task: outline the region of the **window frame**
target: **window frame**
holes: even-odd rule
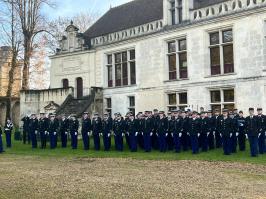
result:
[[[209,47],[208,45],[209,50],[209,54],[210,66],[209,65],[210,74],[211,76],[215,76],[222,75],[231,74],[235,73],[235,63],[234,38],[234,29],[231,27],[226,27],[228,28],[223,28],[211,31],[208,32],[208,41]],[[227,46],[232,46],[233,56],[232,54],[233,60],[232,67],[232,71],[228,72],[225,72],[225,64],[224,47],[226,47]],[[216,48],[219,47],[219,54],[220,64],[216,66],[219,66],[219,72],[214,74],[213,75],[213,70],[212,61],[211,50],[212,48]],[[226,42],[224,42],[224,35],[223,33],[227,31],[231,31],[232,33],[232,41]],[[219,43],[215,44],[211,44],[211,34],[214,34],[217,33],[219,34]]]
[[[128,110],[133,112],[134,116],[135,114],[136,100],[135,96],[128,96]],[[134,100],[134,104],[132,107],[131,102],[131,98],[135,99]]]
[[[228,88],[216,88],[210,89],[210,107],[215,106],[220,106],[220,110],[221,110],[226,107],[225,106],[229,105],[233,105],[235,109],[236,103],[236,98],[235,89],[234,87],[230,87]],[[234,96],[234,101],[231,101],[225,102],[225,96],[224,98],[225,91],[229,91],[227,90],[233,90]],[[220,102],[212,102],[212,98],[211,93],[212,92],[214,91],[219,91],[220,93]]]
[[[188,91],[184,90],[185,91],[171,92],[167,93],[167,108],[168,112],[170,110],[178,109],[176,108],[180,109],[180,110],[185,108],[189,106],[188,99]],[[183,104],[184,103],[180,103],[180,95],[186,93],[186,99],[187,103]],[[175,95],[176,97],[176,103],[174,104],[170,104],[169,96],[171,95]]]
[[[110,115],[111,117],[112,113],[112,98],[110,97],[106,97],[105,100],[105,111],[111,114]],[[109,105],[108,100],[110,100],[110,108],[108,105],[108,103]]]

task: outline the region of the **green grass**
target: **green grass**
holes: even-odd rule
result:
[[[89,151],[85,151],[81,148],[83,147],[82,140],[78,141],[78,150],[72,150],[70,146],[70,141],[68,141],[68,148],[65,149],[61,148],[61,143],[58,142],[58,148],[51,150],[48,143],[47,149],[32,149],[30,145],[26,144],[25,146],[21,141],[12,141],[12,148],[10,149],[4,148],[6,152],[0,155],[7,156],[38,156],[44,158],[49,158],[53,157],[58,158],[82,158],[86,157],[93,158],[129,158],[145,160],[194,160],[215,161],[219,161],[238,162],[247,163],[262,164],[266,165],[266,154],[265,154],[255,158],[250,157],[248,142],[247,143],[247,149],[244,153],[239,151],[235,154],[228,156],[223,155],[222,149],[217,149],[206,152],[201,152],[196,155],[192,155],[191,151],[176,153],[169,151],[165,153],[161,153],[157,151],[153,151],[149,153],[147,153],[140,149],[136,152],[132,153],[126,146],[123,152],[119,152],[115,151],[113,142],[112,145],[111,151],[107,152],[103,151],[95,151],[93,148],[93,141],[94,140],[90,139],[90,143],[91,143]],[[103,149],[103,144],[101,139],[101,149]],[[5,145],[5,137],[3,136],[4,147]],[[40,145],[40,143],[37,144]]]

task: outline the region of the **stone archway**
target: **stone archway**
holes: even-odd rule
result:
[[[17,103],[16,101],[12,107],[11,112],[11,117],[14,124],[14,125],[19,126],[20,118],[20,103],[18,100]]]

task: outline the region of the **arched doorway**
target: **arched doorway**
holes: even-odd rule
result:
[[[68,79],[64,79],[63,78],[62,83],[63,88],[68,88],[69,86],[69,80]]]
[[[76,80],[77,95],[77,98],[79,98],[83,97],[83,79],[80,77],[79,76]]]

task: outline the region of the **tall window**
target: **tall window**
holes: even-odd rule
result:
[[[217,90],[211,90],[210,93],[211,99],[211,103],[210,105],[212,110],[218,109],[220,111],[224,108],[231,110],[233,110],[235,107],[235,100],[234,89],[219,89]]]
[[[167,106],[169,111],[177,109],[177,108],[181,110],[184,110],[188,105],[187,92],[182,92],[178,93],[174,93],[168,94],[168,104]]]
[[[169,42],[168,45],[168,55],[167,53],[168,58],[169,78],[169,80],[182,79],[188,78],[187,61],[187,44],[186,39],[180,39],[178,40]]]
[[[106,110],[105,108],[106,112],[107,112],[111,115],[109,116],[112,116],[112,102],[111,98],[106,98]]]
[[[69,87],[69,83],[68,79],[64,79],[62,80],[63,88],[68,88]]]
[[[233,42],[233,34],[232,29],[228,29],[226,30],[222,30],[215,32],[209,34],[210,40],[210,55],[211,71],[211,75],[225,74],[234,72],[234,63]]]
[[[170,9],[169,9],[171,16],[171,24],[174,25],[178,23],[181,23],[182,21],[182,10],[183,12],[182,5],[182,0],[171,0],[169,1],[170,7]]]
[[[136,84],[136,75],[135,54],[135,50],[128,50],[130,51],[125,51],[113,54],[111,54],[107,55],[107,75],[108,87],[113,87],[114,85],[117,87],[123,86],[132,85]],[[115,78],[115,84],[113,84],[113,74]],[[113,67],[114,69],[114,75],[113,72]],[[113,59],[114,56],[114,61]]]
[[[135,116],[135,97],[133,96],[129,96],[129,111],[131,111]]]

